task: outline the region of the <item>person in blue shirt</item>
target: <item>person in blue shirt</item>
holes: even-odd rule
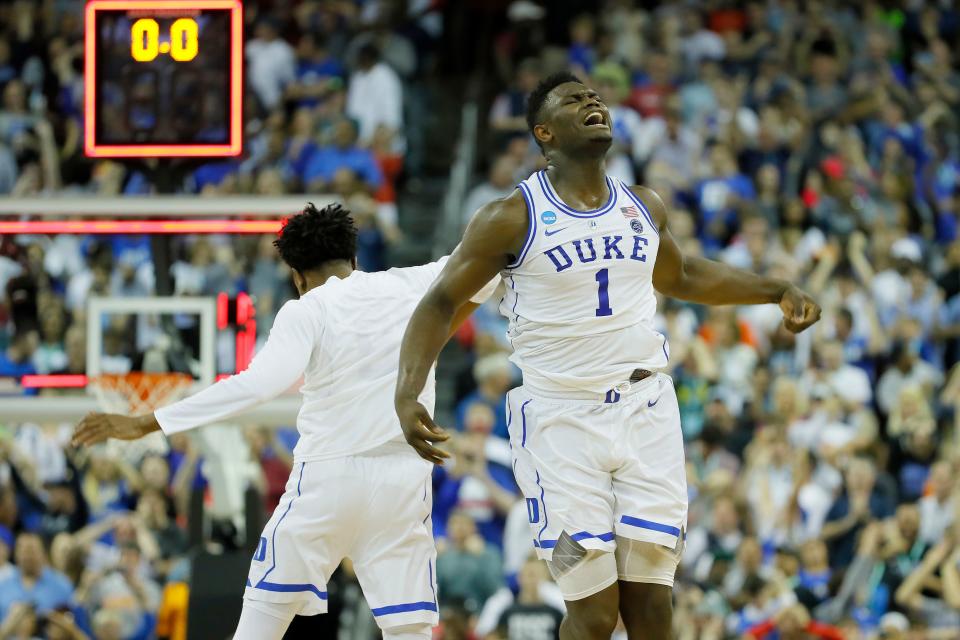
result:
[[[465,430],[467,413],[471,406],[478,403],[488,406],[493,412],[495,419],[492,431],[492,435],[508,440],[509,436],[505,411],[506,393],[513,386],[512,379],[512,374],[509,361],[505,354],[495,354],[479,359],[473,367],[473,376],[478,388],[458,403],[456,410],[456,424],[459,431]]]
[[[452,447],[454,452],[453,465],[435,467],[433,479],[434,491],[433,520],[435,537],[445,537],[448,518],[456,509],[467,513],[476,523],[478,532],[489,543],[501,547],[503,543],[503,534],[507,515],[517,499],[518,491],[510,466],[508,448],[500,439],[492,437],[478,424],[470,433],[459,435]],[[489,417],[485,422],[488,428],[490,423]]]
[[[730,149],[723,145],[717,143],[710,152],[711,175],[696,186],[694,197],[700,213],[699,222],[701,226],[699,234],[707,252],[714,252],[723,247],[736,231],[738,218],[738,211],[743,201],[753,201],[756,196],[752,181],[739,171],[736,161]]]
[[[23,376],[38,373],[32,361],[32,356],[37,346],[37,335],[33,332],[23,332],[14,336],[6,350],[0,352],[0,378],[12,378],[19,381]],[[37,395],[37,389],[24,389],[24,395]]]
[[[363,183],[371,193],[376,191],[383,182],[382,172],[371,150],[357,146],[358,130],[357,126],[351,119],[343,118],[333,126],[333,144],[321,147],[315,151],[307,162],[301,179],[310,191],[323,191],[329,187],[339,169],[346,168],[351,170]]]
[[[4,618],[14,603],[27,603],[33,606],[41,615],[58,608],[70,605],[73,591],[72,585],[66,576],[48,566],[46,553],[41,539],[37,534],[23,533],[16,539],[15,552],[16,568],[8,578],[0,583],[0,619]]]
[[[296,80],[285,88],[286,97],[296,102],[298,107],[313,107],[321,103],[330,93],[343,87],[346,71],[340,61],[331,56],[325,39],[308,31],[298,42]]]

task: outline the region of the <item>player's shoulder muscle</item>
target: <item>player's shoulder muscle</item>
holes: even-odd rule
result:
[[[653,218],[659,230],[668,229],[668,219],[666,205],[657,193],[652,189],[648,187],[639,185],[634,185],[629,187],[631,191],[641,200]]]
[[[462,248],[470,253],[489,254],[513,254],[522,248],[529,226],[529,215],[526,203],[521,193],[518,189],[504,198],[495,200],[479,208],[468,225],[463,237]]]

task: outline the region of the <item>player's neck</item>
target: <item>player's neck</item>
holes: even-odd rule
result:
[[[315,270],[303,273],[306,287],[303,293],[307,292],[326,283],[332,277],[336,277],[340,279],[344,279],[350,276],[356,267],[350,262],[344,261],[337,261],[325,265]]]
[[[605,164],[604,157],[575,159],[558,154],[549,158],[547,172],[551,183],[556,189],[561,197],[569,203],[574,204],[578,202],[589,203],[594,200],[606,198],[607,193]]]

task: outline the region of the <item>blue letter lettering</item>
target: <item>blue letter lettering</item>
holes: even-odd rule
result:
[[[648,246],[649,242],[645,237],[641,236],[634,236],[634,246],[632,256],[631,254],[631,259],[640,261],[645,263],[646,259],[646,255],[641,252],[641,242],[644,246]]]
[[[588,263],[596,260],[597,256],[592,239],[588,238],[584,241],[589,248],[591,255],[590,259],[586,259],[581,249],[581,241],[577,240],[573,241],[575,247],[579,258],[582,263]]]
[[[624,259],[624,256],[617,246],[618,242],[622,240],[622,236],[604,236],[604,243],[605,251],[604,260],[611,260],[611,252],[615,251],[617,255],[617,259]]]
[[[563,249],[562,246],[558,246],[544,252],[547,256],[552,261],[556,268],[557,272],[560,272],[572,266],[573,262],[572,260]],[[558,252],[562,257],[566,264],[561,264],[561,263],[554,254],[554,252]]]

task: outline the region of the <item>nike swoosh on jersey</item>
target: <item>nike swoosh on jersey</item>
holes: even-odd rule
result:
[[[568,228],[569,227],[563,227],[561,228],[555,229],[551,232],[549,229],[544,231],[545,236],[551,236],[564,230]]]
[[[652,408],[653,407],[659,402],[660,398],[659,396],[656,401],[652,402],[648,401],[648,408]]]

